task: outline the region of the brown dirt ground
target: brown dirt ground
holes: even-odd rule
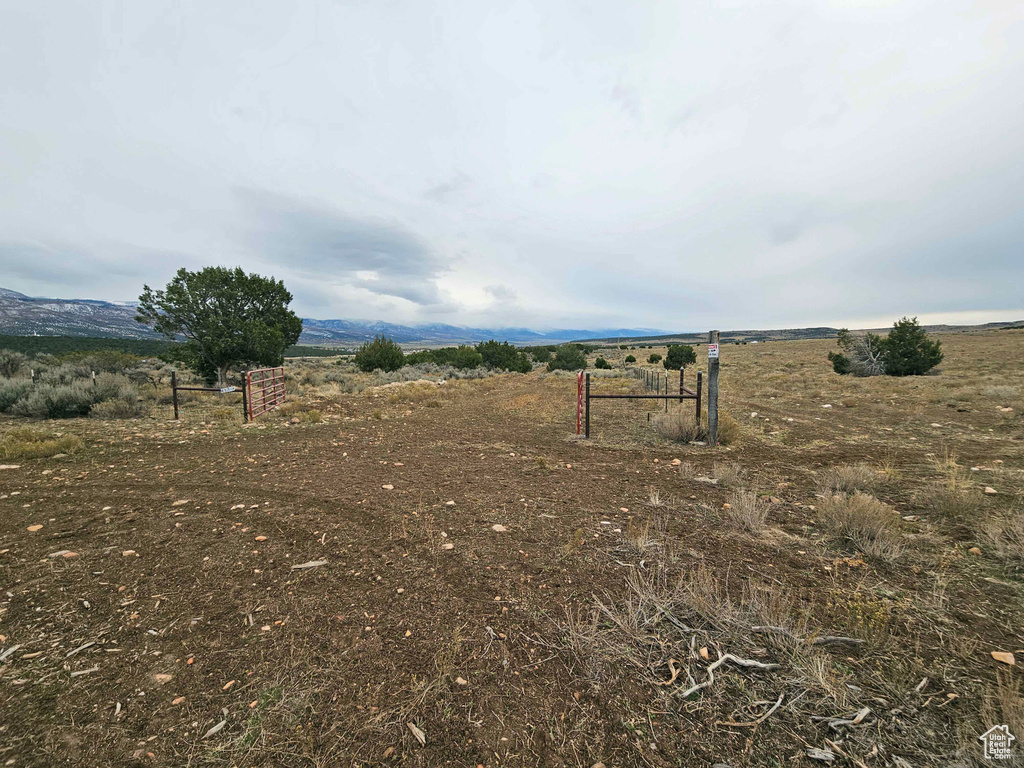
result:
[[[1024,652],[1020,574],[998,559],[965,554],[980,538],[952,527],[929,508],[925,491],[941,479],[940,461],[951,452],[1000,490],[979,508],[986,514],[1018,505],[1024,462],[1021,385],[1024,333],[948,336],[942,375],[915,379],[844,380],[827,372],[823,341],[723,347],[723,401],[743,426],[743,442],[721,450],[666,444],[647,429],[648,404],[597,403],[590,443],[572,437],[574,380],[535,374],[452,384],[413,398],[373,392],[320,402],[326,423],[292,425],[271,415],[257,426],[174,424],[162,412],[153,421],[57,424],[86,438],[86,448],[73,456],[23,461],[0,473],[0,676],[0,761],[11,766],[373,766],[545,766],[810,765],[805,748],[837,745],[839,765],[969,765],[987,697],[1018,683]],[[736,597],[751,583],[778,589],[817,631],[867,639],[862,649],[827,654],[834,675],[868,700],[873,713],[856,735],[835,734],[811,716],[841,713],[816,710],[780,649],[755,638],[718,639],[712,649],[783,662],[783,671],[724,670],[709,695],[684,701],[653,685],[668,669],[636,671],[591,661],[567,637],[570,617],[627,600],[629,573],[656,569],[624,539],[643,521],[653,521],[674,554],[659,565],[674,578],[704,566]],[[859,461],[886,468],[895,481],[877,494],[906,516],[910,552],[896,565],[873,563],[827,544],[815,525],[815,472]],[[767,531],[751,535],[731,528],[719,514],[730,490],[696,481],[722,461],[739,462],[771,504]],[[787,705],[755,728],[728,727],[721,721],[750,718],[747,704],[783,693]],[[1017,651],[1018,667],[997,669],[992,650]],[[315,559],[327,564],[303,571],[292,567]],[[651,487],[667,504],[650,506]],[[427,736],[420,746],[408,722]]]

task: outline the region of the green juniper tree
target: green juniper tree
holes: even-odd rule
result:
[[[239,366],[273,366],[282,364],[284,349],[297,341],[302,329],[302,321],[288,307],[293,297],[282,282],[255,274],[246,274],[241,268],[208,267],[194,272],[181,268],[165,289],[155,291],[145,284],[135,320],[149,326],[173,342],[167,353],[168,358],[182,363],[193,369],[209,382],[226,383],[228,371]]]

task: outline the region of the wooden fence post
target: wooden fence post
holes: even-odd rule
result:
[[[718,424],[719,420],[718,405],[718,398],[719,386],[718,382],[720,361],[719,360],[719,340],[720,334],[718,330],[709,331],[708,362],[708,442],[711,447],[717,445]]]

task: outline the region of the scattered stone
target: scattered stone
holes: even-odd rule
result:
[[[261,536],[256,536],[254,540],[258,542],[266,541],[268,537],[264,535],[259,535]]]
[[[385,484],[381,486],[382,489],[387,490],[393,490],[394,486],[391,484]]]
[[[6,464],[0,464],[0,470],[12,470],[20,468],[20,465]]]
[[[717,478],[712,478],[707,476],[700,476],[696,478],[697,482],[716,485],[720,482]]]
[[[681,460],[677,458],[671,461],[671,465],[673,466],[677,466],[681,465]]]
[[[407,725],[410,731],[422,747],[426,745],[426,736],[424,732],[413,723],[409,722]]]
[[[35,524],[27,527],[28,532],[35,532],[41,530],[44,526],[40,524]]]
[[[450,550],[454,549],[455,545],[454,544],[450,542],[445,542],[447,543],[442,544],[441,549],[444,550]]]
[[[991,653],[992,658],[997,661],[1011,666],[1015,666],[1015,658],[1013,652],[993,651]]]
[[[50,554],[47,556],[51,558],[57,557],[70,558],[78,557],[78,553],[68,550],[61,550]]]
[[[827,409],[831,409],[833,405],[829,404],[824,404],[820,407]]]
[[[300,570],[309,569],[325,565],[329,562],[326,560],[316,560],[298,564],[292,565],[291,570]]]
[[[457,685],[464,686],[468,685],[468,681],[463,678],[459,676],[455,678],[455,682]]]
[[[161,685],[163,685],[169,682],[173,679],[173,675],[164,673],[158,673],[153,675],[154,681]]]
[[[506,532],[507,528],[501,524],[495,524],[491,526],[492,530],[496,532]]]
[[[986,486],[984,489],[984,493],[988,495],[996,495],[998,492],[994,488]]]
[[[972,555],[978,556],[982,555],[982,550],[978,547],[975,546],[968,549],[968,553]]]
[[[177,706],[185,702],[186,697],[180,696],[174,699],[173,699],[171,703],[173,706]]]
[[[450,507],[455,506],[455,501],[453,500],[449,500],[445,502],[445,506],[449,506]]]
[[[190,499],[180,499],[182,500],[177,500],[172,503],[172,507],[177,507],[182,506],[189,503]]]
[[[225,726],[228,720],[224,719],[209,729],[202,738],[205,739],[213,736],[221,731]]]

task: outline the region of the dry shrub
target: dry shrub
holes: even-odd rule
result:
[[[838,494],[825,497],[819,508],[819,519],[835,538],[852,545],[867,556],[889,562],[895,561],[902,554],[904,547],[894,510],[876,498],[858,491],[850,495]]]
[[[37,431],[26,427],[20,427],[8,431],[0,440],[0,459],[9,460],[16,460],[48,457],[63,453],[68,454],[73,453],[82,447],[82,440],[74,435],[64,435],[60,436]]]
[[[730,493],[729,502],[730,506],[723,509],[723,516],[729,521],[750,532],[759,532],[764,530],[768,512],[768,504],[757,496],[756,491],[748,490],[738,490]]]
[[[1012,509],[1005,516],[990,518],[982,528],[982,534],[989,548],[996,556],[1005,561],[1010,568],[1015,571],[1024,570],[1024,510]]]
[[[706,430],[695,422],[693,414],[688,411],[677,410],[666,413],[657,414],[652,420],[653,427],[658,434],[667,439],[674,442],[688,443],[706,438]]]
[[[738,443],[741,439],[742,433],[739,423],[728,413],[724,411],[720,411],[719,417],[718,444],[727,446]]]
[[[825,495],[853,493],[859,491],[873,491],[881,485],[882,479],[879,474],[871,467],[865,464],[856,464],[829,468],[821,472],[817,479],[817,488],[818,492]]]
[[[92,407],[89,413],[90,417],[101,419],[130,419],[139,418],[149,415],[149,406],[137,396],[129,394],[124,396],[98,403]]]
[[[697,425],[693,413],[687,409],[683,409],[655,415],[651,421],[656,432],[668,440],[684,443],[707,440],[707,411],[702,414],[701,424]],[[720,410],[719,415],[718,441],[719,445],[730,445],[738,442],[741,436],[739,423],[724,410]]]
[[[240,409],[228,407],[220,407],[213,410],[209,415],[210,421],[227,424],[240,424],[243,420],[243,415]]]
[[[739,487],[745,485],[746,481],[746,473],[742,466],[735,462],[715,462],[712,467],[712,477],[717,478],[721,485],[728,487]]]

